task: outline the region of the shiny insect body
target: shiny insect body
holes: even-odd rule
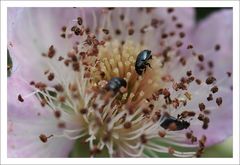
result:
[[[135,69],[138,74],[138,75],[142,75],[142,73],[146,71],[147,66],[149,66],[151,69],[151,67],[150,63],[147,62],[151,59],[152,59],[151,51],[149,50],[144,50],[140,52],[137,57],[135,64]]]
[[[176,130],[180,130],[187,129],[190,125],[190,123],[186,121],[182,120],[178,118],[176,118],[172,116],[165,116],[162,123],[159,125],[165,129],[168,129],[171,124],[175,124],[176,126]]]
[[[125,87],[126,89],[127,83],[123,78],[115,77],[110,80],[108,82],[106,86],[106,90],[111,91],[113,91],[115,93],[119,91],[121,87]]]

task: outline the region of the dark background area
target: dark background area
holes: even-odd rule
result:
[[[196,20],[199,21],[203,19],[212,13],[222,9],[232,9],[230,8],[224,8],[214,7],[208,8],[202,7],[200,8],[195,8],[196,12]]]

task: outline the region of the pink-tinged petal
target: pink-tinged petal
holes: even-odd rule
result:
[[[73,24],[75,19],[85,11],[74,8],[8,8],[8,47],[10,54],[15,60],[17,64],[18,65],[17,70],[23,76],[30,81],[29,79],[38,78],[44,79],[42,75],[43,69],[47,69],[46,60],[42,57],[42,53],[47,53],[50,46],[53,45],[55,48],[58,55],[65,56],[67,55],[67,51],[71,48],[72,43],[68,40],[64,39],[60,36],[62,32],[61,29],[63,26],[67,26]]]
[[[55,137],[54,136],[48,139],[47,143],[43,143],[39,138],[39,135],[42,134],[49,136],[53,134],[56,135],[60,134],[63,131],[57,127],[57,119],[55,119],[53,114],[51,110],[45,107],[41,107],[38,100],[34,97],[24,97],[25,96],[32,92],[32,89],[19,77],[14,73],[8,80],[8,152],[8,157],[67,157],[73,145],[73,141],[65,138]],[[18,98],[19,93],[24,99],[24,102],[19,102]]]
[[[223,10],[213,14],[205,20],[199,23],[197,28],[194,32],[195,49],[200,50],[204,50],[205,57],[206,61],[211,59],[214,63],[213,71],[215,76],[219,83],[217,84],[221,93],[214,94],[214,102],[217,97],[222,97],[223,101],[222,105],[217,109],[211,112],[210,117],[210,122],[209,127],[206,131],[199,128],[193,129],[195,133],[199,136],[203,134],[207,135],[207,145],[212,145],[222,141],[228,137],[232,135],[232,124],[233,119],[232,117],[233,108],[232,106],[233,104],[232,100],[233,96],[231,88],[232,86],[232,78],[227,76],[226,72],[232,72],[232,61],[233,57],[232,44],[233,40],[232,23],[232,19],[233,15],[232,10]],[[220,51],[215,51],[214,48],[216,44],[220,45]]]
[[[222,10],[214,13],[205,20],[199,23],[199,24],[196,29],[193,33],[193,39],[196,46],[197,50],[203,50],[206,52],[200,52],[202,53],[206,56],[208,60],[212,60],[216,63],[215,72],[218,76],[222,76],[223,72],[223,70],[226,71],[232,71],[232,65],[233,53],[232,49],[233,41],[233,14],[232,10]],[[215,51],[215,47],[216,45],[220,45],[220,49],[219,51]]]

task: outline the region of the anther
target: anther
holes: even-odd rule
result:
[[[199,103],[199,107],[200,111],[201,111],[205,110],[205,106],[204,103]]]
[[[50,73],[48,76],[48,80],[51,81],[54,79],[54,73]]]
[[[216,102],[219,107],[222,103],[222,97],[218,97],[217,99],[216,97]]]
[[[166,133],[165,131],[159,131],[159,133],[158,133],[160,137],[163,137],[161,138],[165,137]]]
[[[88,110],[85,108],[83,108],[78,111],[82,114],[87,114]]]
[[[218,92],[218,88],[219,87],[215,86],[211,88],[212,93],[214,93]]]
[[[132,124],[131,122],[125,122],[123,126],[124,126],[125,129],[127,129],[131,128]]]
[[[214,49],[216,50],[214,51],[219,51],[221,47],[220,46],[219,44],[216,44]]]
[[[61,111],[57,110],[54,112],[54,114],[56,118],[60,118],[61,116]]]
[[[20,94],[18,95],[18,99],[20,102],[24,102],[24,100]]]
[[[206,84],[209,85],[213,83],[215,80],[216,82],[216,78],[212,76],[209,76],[206,80]]]
[[[48,137],[44,134],[41,134],[39,137],[42,142],[45,143],[47,142],[48,138],[54,137],[53,136],[53,135],[48,136]]]

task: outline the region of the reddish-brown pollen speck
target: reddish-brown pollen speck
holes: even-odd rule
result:
[[[219,107],[221,105],[223,101],[222,102],[222,97],[218,97],[217,99],[216,97],[216,102]]]
[[[40,136],[39,134],[39,139],[44,143],[46,143],[49,138],[53,137],[53,135],[47,136],[45,134],[41,134]]]
[[[18,96],[18,100],[21,102],[25,102],[24,101],[23,97],[19,94]]]

